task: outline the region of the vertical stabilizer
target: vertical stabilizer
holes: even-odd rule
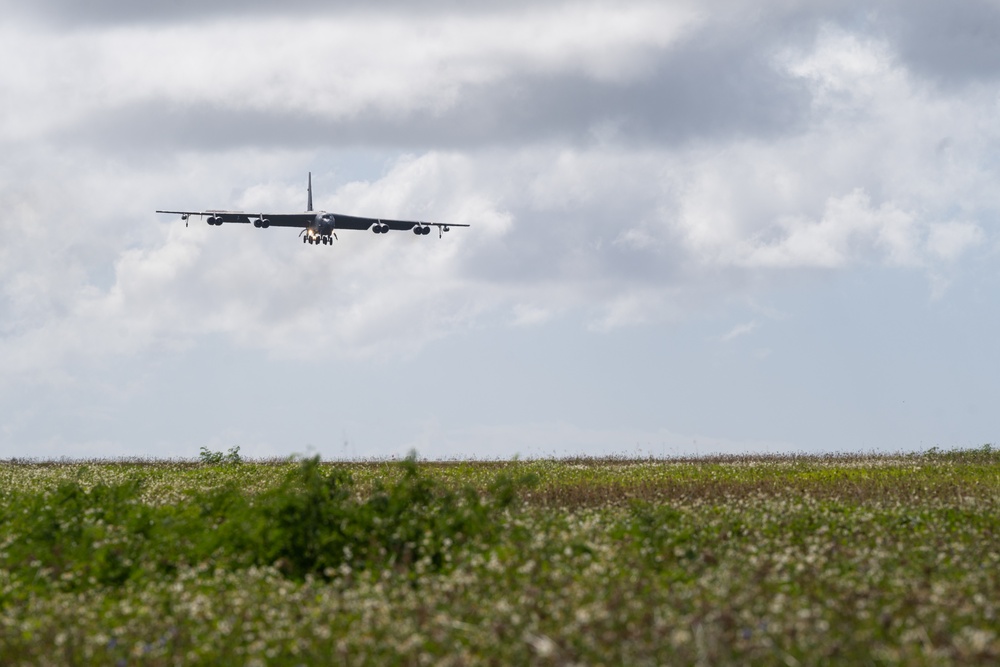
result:
[[[309,172],[308,179],[308,188],[307,193],[308,191],[307,211],[313,211],[313,201],[311,181],[311,172]]]

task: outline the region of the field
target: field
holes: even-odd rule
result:
[[[0,663],[29,665],[572,664],[640,665],[997,664],[1000,658],[1000,453],[987,446],[976,450],[889,456],[748,457],[659,460],[596,459],[442,463],[400,462],[241,461],[237,455],[192,461],[0,462]]]

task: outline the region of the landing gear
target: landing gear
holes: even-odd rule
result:
[[[332,231],[329,233],[321,233],[314,229],[306,228],[299,233],[304,243],[308,243],[312,245],[318,245],[320,244],[332,246],[337,237],[336,233]]]
[[[333,245],[335,235],[319,235],[303,234],[303,243],[308,243],[314,245]]]

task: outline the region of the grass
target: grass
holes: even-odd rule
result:
[[[235,452],[194,461],[1,462],[0,474],[0,664],[38,664],[351,664],[996,664],[1000,653],[1000,452],[986,448],[890,456],[720,457],[682,460],[612,459],[462,462],[393,462],[245,461]]]

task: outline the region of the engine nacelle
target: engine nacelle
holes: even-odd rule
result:
[[[207,224],[214,226],[217,225],[221,225],[222,223],[221,219],[220,219],[215,216],[209,216],[207,219]]]

